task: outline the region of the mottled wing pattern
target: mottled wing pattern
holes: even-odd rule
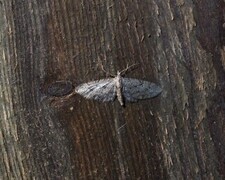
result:
[[[146,81],[130,78],[122,78],[122,91],[125,101],[130,102],[135,102],[141,99],[146,99],[154,97],[161,93],[162,89],[154,83]]]
[[[85,98],[92,99],[105,102],[108,101],[112,101],[115,99],[116,95],[115,84],[113,78],[108,78],[110,79],[104,79],[96,81],[92,81],[87,83],[82,84],[77,87],[76,87],[75,91],[79,94],[85,97]]]

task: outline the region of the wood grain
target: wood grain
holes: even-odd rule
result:
[[[223,179],[225,175],[225,141],[224,137],[225,127],[224,123],[225,117],[225,90],[224,29],[224,1],[129,1],[105,1],[101,0],[93,1],[68,0],[60,1],[29,1],[1,0],[0,7],[0,104],[0,179]],[[45,93],[49,85],[57,81],[70,81],[75,86],[82,83],[107,77],[99,66],[103,65],[106,70],[113,74],[134,63],[139,63],[139,67],[125,76],[128,77],[142,79],[160,84],[164,92],[156,98],[127,105],[124,109],[117,102],[109,103],[103,103],[86,100],[74,93],[60,97],[52,97]]]

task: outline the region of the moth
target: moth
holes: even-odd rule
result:
[[[88,99],[93,99],[99,101],[105,102],[114,101],[116,97],[117,98],[121,106],[124,106],[126,102],[136,102],[139,100],[145,99],[152,98],[158,95],[162,92],[162,89],[154,83],[142,80],[130,78],[126,78],[122,77],[122,73],[123,71],[119,72],[119,70],[114,78],[108,78],[81,84],[75,88],[75,92],[83,96]]]

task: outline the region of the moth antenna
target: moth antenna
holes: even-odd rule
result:
[[[136,63],[129,66],[128,63],[126,69],[123,70],[119,73],[122,74],[127,74],[125,73],[133,67],[139,65],[139,63]]]
[[[124,123],[122,126],[117,129],[118,133],[121,133],[119,131],[125,126],[126,126],[127,123]]]

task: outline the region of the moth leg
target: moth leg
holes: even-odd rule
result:
[[[105,74],[106,72],[106,75],[111,77],[115,77],[116,76],[112,74],[105,70],[103,64],[101,62],[99,65],[101,69]]]

